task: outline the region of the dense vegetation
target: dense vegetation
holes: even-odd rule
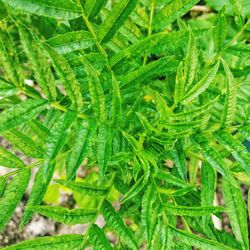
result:
[[[0,135],[13,146],[9,149],[0,146],[0,165],[10,169],[9,173],[0,176],[0,230],[4,229],[22,198],[30,181],[31,171],[36,172],[33,184],[20,225],[21,231],[36,213],[69,225],[90,223],[87,232],[81,235],[67,235],[44,237],[19,243],[3,249],[84,249],[91,245],[95,249],[138,249],[143,246],[147,249],[219,249],[249,249],[248,220],[245,198],[242,194],[241,187],[247,188],[250,183],[250,160],[246,145],[250,135],[249,115],[250,71],[250,2],[245,0],[164,0],[0,0]],[[46,195],[52,186],[73,193],[78,205],[73,210],[57,205],[55,194],[46,204]],[[225,215],[229,217],[232,232],[218,228],[214,218],[223,219]],[[34,160],[29,166],[20,157],[18,151]],[[103,216],[106,223],[102,229],[95,222],[99,215]],[[214,202],[221,189],[224,201],[220,206]],[[115,234],[116,242],[108,241],[107,232]],[[84,170],[85,175],[79,175],[79,169]]]

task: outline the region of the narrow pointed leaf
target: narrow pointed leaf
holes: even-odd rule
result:
[[[75,234],[69,235],[71,234],[66,235],[54,236],[48,236],[24,241],[20,243],[2,248],[4,250],[24,250],[22,249],[31,250],[42,250],[40,249],[47,250],[60,250],[64,249],[71,250],[75,250],[81,243],[83,239],[82,235]]]
[[[88,18],[90,18],[90,19],[96,16],[100,11],[102,7],[106,5],[107,0],[86,0],[84,6],[85,12]]]
[[[31,173],[30,169],[23,169],[15,176],[7,186],[4,191],[2,196],[0,198],[0,231],[4,229],[5,224],[9,221],[14,211],[21,200],[29,182]]]
[[[1,0],[2,2],[6,4],[6,6],[19,11],[43,16],[52,17],[58,19],[63,19],[68,20],[73,19],[80,16],[81,15],[81,11],[80,7],[71,1],[69,0],[59,0],[55,1],[39,0],[34,1],[30,0]]]
[[[186,94],[183,102],[184,104],[188,103],[192,101],[202,93],[206,90],[213,81],[216,75],[219,68],[220,63],[218,62],[204,77],[189,90]]]
[[[61,35],[55,36],[46,41],[51,46],[60,54],[64,54],[75,51],[90,48],[93,44],[94,46],[95,41],[93,37],[90,32],[86,31],[72,31],[74,32],[69,32]]]
[[[14,105],[8,109],[5,110],[1,112],[0,119],[0,132],[2,132],[10,129],[28,121],[35,117],[37,115],[46,108],[47,104],[48,103],[44,100],[40,99],[31,99],[27,100],[22,102],[22,103]]]
[[[71,180],[74,179],[77,170],[80,166],[82,162],[86,157],[90,148],[94,136],[94,132],[96,131],[95,125],[91,123],[87,123],[87,124],[80,123],[76,128],[76,132],[73,143],[73,146],[66,160],[66,164],[67,180]]]
[[[102,208],[103,215],[106,222],[109,226],[115,230],[124,242],[129,247],[132,249],[139,249],[135,240],[133,237],[132,233],[128,227],[127,228],[119,215],[108,201],[104,201]]]
[[[19,91],[16,87],[3,79],[0,78],[0,96],[3,97],[11,96],[17,94]]]
[[[66,208],[53,206],[29,206],[28,209],[43,215],[44,216],[65,224],[72,225],[78,224],[82,224],[90,222],[95,219],[95,218],[97,214],[97,210],[91,209],[74,209],[70,210]]]
[[[47,51],[50,56],[51,59],[56,72],[60,80],[63,85],[68,96],[71,101],[71,105],[73,109],[80,110],[82,106],[82,97],[80,89],[80,85],[76,78],[74,73],[72,69],[64,57],[58,54],[53,48],[48,45],[44,45],[45,50]]]
[[[236,187],[238,186],[237,182],[234,178],[228,167],[224,162],[222,158],[218,152],[213,148],[209,145],[209,142],[207,138],[202,135],[198,135],[200,136],[196,136],[195,141],[200,145],[203,154],[208,163],[217,171],[223,175],[230,183]]]
[[[228,213],[231,225],[232,225],[233,231],[236,238],[241,244],[244,250],[245,249],[249,249],[249,243],[247,217],[246,210],[246,206],[241,193],[240,189],[233,186],[224,178],[223,177],[222,186],[223,195],[225,202],[225,204],[228,209]]]
[[[25,167],[25,166],[22,160],[20,159],[14,154],[6,150],[5,148],[1,147],[0,148],[0,165],[3,166],[10,168],[21,168]]]
[[[4,138],[10,142],[13,145],[15,149],[19,150],[25,154],[26,155],[35,158],[42,158],[44,153],[44,152],[43,148],[39,146],[36,142],[23,133],[15,129],[10,129],[12,130],[6,131],[3,134]]]
[[[116,31],[120,28],[123,23],[128,17],[134,9],[136,6],[138,2],[138,0],[121,0],[113,7],[112,11],[112,15],[108,15],[104,21],[99,27],[97,35],[98,36],[98,40],[102,43],[106,43],[107,42],[115,35]]]
[[[68,188],[73,191],[77,192],[81,194],[92,196],[101,196],[107,194],[107,192],[110,190],[107,188],[95,185],[91,185],[81,182],[72,181],[60,180],[55,180],[55,182],[60,184]]]
[[[93,224],[90,229],[89,232],[89,240],[92,245],[94,250],[109,250],[114,249],[111,246],[102,229],[100,229],[97,225]]]
[[[222,61],[223,65],[226,76],[226,87],[227,89],[226,94],[226,98],[223,115],[222,118],[222,127],[227,127],[231,125],[233,121],[236,114],[237,96],[237,90],[236,83],[234,79],[234,77],[227,63],[223,60]]]

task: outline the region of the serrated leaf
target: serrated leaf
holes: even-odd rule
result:
[[[44,176],[45,180],[47,177],[47,172],[50,170],[47,168],[51,167],[51,161],[52,163],[55,159],[55,158],[60,151],[62,149],[68,138],[67,139],[72,124],[76,118],[76,114],[77,113],[68,111],[68,112],[62,114],[59,118],[55,123],[51,131],[46,143],[46,150],[44,155],[44,159],[45,159],[43,168]]]
[[[53,74],[50,69],[47,65],[47,59],[44,54],[43,52],[45,52],[40,48],[42,47],[38,39],[28,28],[19,26],[19,34],[22,46],[27,57],[31,67],[34,73],[35,78],[37,82],[40,86],[43,92],[48,98],[49,100],[53,100],[56,99],[56,92],[55,81],[53,75]],[[39,58],[39,60],[36,59]]]
[[[7,181],[5,177],[1,176],[0,177],[0,199],[7,185]]]
[[[74,250],[80,245],[83,240],[83,236],[82,235],[72,234],[56,236],[49,236],[28,240],[9,246],[3,248],[3,250],[24,250],[22,249],[29,250],[42,250],[40,249],[49,250],[67,250]]]
[[[150,81],[154,78],[163,74],[169,73],[173,73],[176,69],[177,67],[176,63],[172,60],[172,57],[164,57],[159,59],[144,66],[143,66],[136,70],[124,76],[120,79],[121,83],[120,87],[123,87],[129,84],[131,85],[134,84],[142,82],[145,84]]]
[[[246,206],[241,193],[240,189],[233,186],[224,178],[222,180],[222,187],[223,195],[226,207],[228,208],[228,213],[233,230],[233,232],[236,238],[241,244],[243,249],[249,249],[248,227],[247,220],[246,210]]]
[[[147,241],[147,247],[150,248],[153,243],[152,240],[155,229],[156,228],[157,220],[159,212],[159,206],[160,204],[158,200],[157,202],[156,195],[156,191],[152,184],[149,184],[142,198],[142,206],[141,215],[142,225],[145,231],[145,233]],[[158,205],[153,203],[158,202]]]
[[[36,212],[54,220],[68,225],[83,224],[93,221],[96,217],[98,211],[93,209],[84,209],[78,208],[70,210],[66,208],[58,206],[47,206],[43,205],[45,206],[28,206],[27,209]]]
[[[8,109],[5,110],[1,112],[0,121],[0,132],[2,132],[10,129],[28,121],[35,117],[37,115],[46,108],[47,104],[47,100],[37,99],[29,99],[27,100],[15,105],[13,105]]]
[[[195,246],[199,248],[205,249],[208,250],[232,250],[235,248],[232,248],[216,241],[200,237],[194,234],[188,233],[183,230],[180,230],[175,228],[171,226],[169,226],[169,230],[171,235],[171,237],[175,237],[180,241],[192,247]]]
[[[44,171],[43,166],[40,167],[37,172],[35,176],[34,182],[29,197],[27,204],[27,206],[31,206],[38,205],[40,204],[46,192],[48,186],[53,175],[55,167],[55,163],[50,163],[47,173],[46,178],[45,180],[44,175]],[[31,218],[33,214],[33,212],[29,210],[25,209],[23,216],[20,223],[20,227],[22,230],[24,226],[28,223]]]
[[[110,190],[107,188],[96,185],[91,185],[86,183],[73,181],[59,180],[55,180],[55,182],[60,184],[68,188],[73,191],[83,194],[91,196],[101,196],[107,194],[107,192]]]
[[[138,0],[120,0],[112,9],[112,15],[108,15],[102,24],[100,25],[97,33],[98,39],[100,43],[105,43],[109,41],[115,34],[116,32],[131,13],[134,9],[136,6],[138,2]]]
[[[211,206],[197,207],[191,206],[193,207],[185,206],[171,205],[167,204],[163,204],[163,209],[167,211],[168,214],[174,215],[191,216],[191,217],[208,215],[220,212],[224,212],[226,210],[222,207],[218,206]]]
[[[221,130],[220,131],[216,131],[214,134],[218,142],[222,144],[229,152],[231,152],[234,158],[241,163],[242,167],[244,168],[247,173],[250,173],[249,166],[250,158],[249,153],[246,148],[246,147],[242,146],[244,145],[236,139],[230,134],[225,131]]]
[[[76,131],[71,150],[66,160],[66,166],[67,180],[71,180],[75,178],[76,173],[82,162],[86,157],[90,148],[96,129],[95,124],[88,122],[87,124],[79,123],[76,129]]]
[[[213,204],[215,194],[216,184],[216,176],[215,171],[207,162],[203,162],[202,164],[201,173],[201,181],[202,185],[201,190],[201,206],[212,206]],[[203,219],[204,228],[206,228],[208,224],[209,218],[208,216],[204,216]]]
[[[39,0],[34,1],[30,0],[0,0],[8,7],[9,7],[14,10],[43,16],[56,18],[57,19],[63,19],[68,20],[73,19],[80,16],[81,15],[81,11],[80,7],[71,1],[69,0],[59,0],[55,1]]]
[[[27,136],[23,133],[15,129],[10,129],[9,131],[5,131],[3,134],[4,138],[10,142],[16,149],[21,151],[22,152],[26,155],[35,158],[42,158],[44,153],[44,152],[43,148],[39,146],[36,142]]]
[[[182,179],[186,180],[187,176],[186,163],[185,155],[183,147],[183,141],[180,140],[176,142],[175,148],[172,149],[171,154],[174,162],[179,174],[180,175]]]
[[[234,178],[228,167],[224,162],[220,154],[213,148],[209,145],[209,142],[207,138],[202,135],[199,135],[195,137],[195,141],[198,143],[202,150],[202,152],[204,156],[207,161],[213,168],[224,176],[230,183],[236,187],[238,186],[237,182]]]
[[[121,201],[124,203],[125,202],[129,200],[138,195],[140,191],[144,188],[145,188],[145,187],[147,183],[147,179],[144,175],[140,177],[130,189],[124,196]]]
[[[97,157],[98,165],[100,170],[100,174],[103,178],[104,177],[108,163],[109,160],[111,156],[111,149],[113,136],[111,128],[107,125],[105,124],[101,124],[99,127],[98,131],[97,140]]]
[[[18,173],[11,181],[7,186],[4,191],[3,194],[0,199],[0,231],[4,229],[5,224],[9,221],[14,211],[21,200],[29,182],[31,173],[30,169],[23,169],[18,172]]]
[[[49,45],[53,47],[59,54],[64,54],[75,51],[89,48],[93,45],[95,44],[95,40],[90,32],[81,30],[79,31],[67,32],[67,33],[60,35],[55,36],[46,41]]]
[[[236,113],[237,97],[237,90],[236,83],[234,79],[233,75],[227,63],[223,60],[222,61],[223,65],[226,76],[226,90],[227,88],[226,95],[226,99],[223,113],[222,120],[222,127],[229,127],[233,121]]]
[[[20,159],[14,154],[6,150],[5,148],[1,147],[0,148],[0,165],[3,166],[10,168],[21,168],[25,167],[25,166],[22,160]]]
[[[11,96],[17,94],[19,91],[16,87],[3,79],[0,78],[0,96],[3,97]]]
[[[155,177],[158,179],[163,180],[170,184],[172,184],[176,186],[182,187],[184,188],[192,186],[187,182],[182,179],[179,178],[175,176],[169,172],[163,170],[159,170],[156,175]]]
[[[127,246],[128,245],[131,249],[135,249],[138,250],[139,249],[135,240],[133,237],[132,232],[127,228],[119,215],[108,201],[104,201],[102,208],[103,215],[106,222],[109,226],[115,230]]]
[[[89,232],[89,240],[92,245],[94,250],[109,250],[114,249],[111,246],[102,229],[100,229],[97,225],[93,224],[90,229]]]
[[[58,76],[60,80],[63,85],[68,96],[71,101],[71,107],[76,110],[80,111],[82,107],[82,97],[80,89],[80,85],[76,78],[72,69],[66,59],[62,56],[57,53],[53,48],[46,44],[44,46],[45,49],[48,53],[55,69],[56,73]]]
[[[213,31],[213,37],[215,48],[217,52],[221,51],[221,50],[223,47],[225,39],[227,35],[227,31],[228,29],[227,24],[227,20],[225,14],[225,8],[223,8],[219,13],[216,18],[215,23],[215,25]]]
[[[185,81],[183,67],[183,62],[181,61],[178,66],[177,70],[175,83],[174,96],[174,101],[177,105],[183,98],[185,93]]]
[[[120,88],[118,83],[114,76],[112,76],[112,87],[113,91],[112,98],[112,111],[111,126],[118,127],[122,120],[122,100]]]
[[[178,18],[182,16],[190,10],[193,6],[199,2],[199,0],[173,0],[175,1],[171,1],[163,7],[155,17],[154,22],[154,27],[157,28],[157,26],[163,27],[163,25],[165,26],[176,20]]]
[[[190,30],[189,33],[189,40],[187,49],[187,53],[185,58],[184,71],[184,76],[186,83],[186,90],[188,90],[191,86],[195,78],[198,66],[198,53],[196,43],[194,36]]]
[[[205,76],[188,91],[184,97],[184,99],[183,103],[186,104],[192,101],[208,88],[209,86],[213,81],[216,75],[219,68],[220,63],[218,62]]]
[[[84,6],[85,12],[88,18],[90,19],[94,17],[99,13],[101,9],[107,2],[107,0],[86,0],[84,4]]]

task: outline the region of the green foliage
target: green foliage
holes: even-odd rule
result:
[[[154,250],[167,249],[249,249],[248,219],[244,195],[241,188],[247,189],[250,184],[250,155],[248,149],[250,134],[249,114],[250,72],[249,56],[250,8],[248,1],[232,0],[215,1],[181,0],[56,0],[0,0],[0,135],[11,145],[7,148],[0,147],[0,165],[10,172],[0,175],[0,230],[4,229],[25,193],[33,170],[35,176],[20,224],[21,231],[36,212],[63,224],[89,224],[86,232],[81,235],[68,235],[44,237],[21,242],[3,249],[110,249],[139,249],[143,247]],[[48,199],[53,202],[53,186],[72,194],[77,202],[77,208],[68,209],[60,206],[43,205]],[[218,229],[214,219],[219,220],[228,214],[232,232]],[[27,166],[19,154],[32,158],[33,163]],[[103,227],[97,226],[100,215],[106,220]],[[217,196],[223,196],[224,203],[215,204]],[[110,233],[115,237],[115,241],[110,241]]]

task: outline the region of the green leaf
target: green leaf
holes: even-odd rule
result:
[[[117,30],[118,30],[134,9],[136,6],[138,2],[138,0],[120,0],[112,9],[112,14],[107,16],[103,23],[100,25],[97,33],[98,39],[100,43],[105,43],[109,41],[115,34]]]
[[[139,249],[135,240],[133,236],[131,231],[125,225],[118,213],[117,214],[111,204],[107,201],[104,201],[102,208],[103,215],[107,225],[114,229],[116,231],[123,241],[129,248],[138,250]]]
[[[124,203],[125,202],[129,200],[138,195],[141,190],[144,189],[147,183],[147,179],[144,175],[140,177],[131,188],[124,196],[121,201]]]
[[[168,214],[175,215],[190,216],[192,217],[208,215],[213,214],[220,212],[224,212],[226,210],[222,207],[218,206],[210,206],[198,207],[180,206],[176,205],[163,204],[163,209],[166,210]]]
[[[29,197],[27,204],[27,206],[31,206],[38,205],[40,204],[46,192],[48,186],[53,175],[55,167],[55,163],[51,163],[49,167],[48,166],[48,171],[46,176],[46,180],[45,181],[44,175],[44,171],[43,166],[40,167],[35,176],[34,182]],[[29,210],[25,209],[22,219],[20,223],[20,229],[23,229],[24,225],[28,223],[31,218],[33,214],[33,212]]]
[[[82,182],[71,181],[61,180],[55,180],[55,182],[60,184],[68,188],[73,191],[77,192],[81,194],[92,196],[99,196],[106,195],[110,189],[96,185],[92,185]]]
[[[194,36],[190,30],[189,33],[189,39],[186,57],[185,56],[184,72],[184,76],[186,83],[186,88],[187,90],[191,87],[196,75],[197,70],[198,66],[198,55],[196,43]]]
[[[111,156],[111,152],[112,148],[111,149],[112,144],[113,134],[110,127],[109,126],[105,124],[101,124],[99,127],[98,131],[97,140],[97,157],[98,165],[100,170],[100,174],[103,178],[104,177],[108,163],[109,160]]]
[[[188,91],[184,97],[183,105],[191,102],[192,101],[208,88],[209,86],[213,81],[216,75],[219,68],[220,62],[218,62],[205,76]]]
[[[236,113],[237,97],[237,88],[236,83],[234,79],[233,75],[227,63],[223,60],[222,61],[223,65],[227,80],[226,81],[226,88],[227,90],[226,94],[226,98],[223,115],[222,118],[222,127],[229,127],[232,123],[234,119]]]
[[[79,209],[81,208],[75,209],[69,210],[69,209],[57,206],[28,206],[27,209],[40,214],[47,217],[62,223],[70,225],[80,224],[84,224],[93,221],[96,217],[98,211],[93,209]]]
[[[228,213],[231,225],[232,225],[234,236],[235,234],[236,240],[238,240],[241,244],[243,249],[249,249],[248,226],[247,221],[246,206],[241,193],[240,189],[233,186],[224,178],[222,180],[222,187],[223,195],[226,207],[228,208]]]
[[[79,31],[67,32],[67,33],[60,35],[55,36],[46,41],[49,45],[53,47],[59,54],[64,54],[75,51],[89,48],[95,44],[95,40],[90,32],[81,30]]]
[[[131,85],[134,84],[143,82],[143,84],[147,84],[146,83],[151,81],[152,79],[167,73],[171,73],[175,71],[176,67],[176,64],[172,61],[172,57],[164,57],[159,59],[144,66],[143,66],[136,70],[124,76],[120,79],[121,83],[120,87],[123,87],[129,84]]]
[[[159,205],[160,205],[159,201],[157,201],[156,191],[153,185],[149,184],[142,198],[142,204],[141,215],[142,225],[144,229],[147,241],[147,247],[149,247],[150,248],[153,243],[152,241],[154,232],[156,228],[157,220],[159,212]],[[156,202],[159,204],[154,204]]]
[[[201,184],[202,182],[201,191],[201,206],[212,206],[213,204],[215,194],[216,184],[216,176],[215,171],[207,162],[203,162],[202,164],[201,173]],[[209,218],[208,216],[204,216],[203,219],[204,228],[206,229],[208,225]]]
[[[154,24],[153,24],[155,28],[160,27],[166,26],[174,21],[178,18],[182,16],[190,10],[193,6],[199,2],[199,0],[172,0],[161,9],[155,17],[154,20]]]
[[[45,49],[48,53],[51,59],[55,69],[56,73],[58,76],[60,80],[63,85],[68,96],[71,101],[71,107],[76,110],[80,111],[82,107],[82,97],[80,89],[80,85],[76,78],[74,73],[72,69],[65,58],[57,53],[53,48],[46,44],[44,46]]]
[[[89,240],[91,244],[92,245],[94,250],[109,250],[114,249],[111,246],[102,229],[100,229],[97,225],[93,224],[90,229],[89,232]]]
[[[5,177],[1,176],[0,177],[0,199],[7,185],[7,181]]]
[[[14,154],[6,150],[5,148],[1,147],[0,148],[0,165],[3,166],[10,168],[21,168],[25,167],[25,166],[22,160],[20,159]]]
[[[185,155],[183,147],[183,142],[180,140],[178,140],[175,146],[176,147],[172,149],[171,154],[176,167],[178,171],[178,172],[182,179],[186,180],[187,176],[186,163]]]
[[[42,158],[44,153],[44,150],[33,140],[21,132],[15,129],[10,129],[12,130],[6,131],[3,134],[4,138],[10,142],[16,149],[21,151],[22,152],[26,155],[35,158]]]
[[[180,241],[192,247],[194,246],[198,248],[209,250],[232,250],[234,249],[230,247],[216,241],[200,237],[194,234],[188,233],[183,230],[180,230],[175,228],[171,226],[169,226],[169,230],[171,235],[171,237],[175,237]]]
[[[89,90],[93,108],[97,118],[100,122],[105,122],[107,118],[106,110],[105,97],[103,89],[98,76],[98,72],[87,59],[87,58],[82,57],[82,63],[83,63],[89,78]]]
[[[202,152],[204,156],[207,161],[213,168],[224,176],[230,183],[236,187],[238,187],[237,181],[234,178],[228,167],[225,163],[220,155],[214,148],[209,145],[209,141],[208,140],[205,136],[201,135],[199,135],[195,137],[195,141],[198,143],[202,150]]]
[[[86,123],[79,123],[76,129],[75,138],[74,136],[73,142],[73,146],[66,160],[66,166],[67,180],[71,180],[75,178],[76,172],[77,170],[80,166],[82,162],[86,157],[87,156],[90,149],[93,138],[96,131],[96,128],[94,124],[90,122]]]
[[[158,179],[166,181],[166,183],[172,184],[176,186],[182,187],[184,188],[192,186],[187,182],[182,179],[179,178],[175,176],[171,173],[163,170],[159,170],[156,175],[155,177]]]
[[[215,48],[217,52],[221,51],[221,50],[223,47],[225,39],[226,39],[228,27],[227,26],[227,20],[225,14],[225,6],[219,13],[216,18],[215,23],[215,25],[213,31],[213,37]]]
[[[0,78],[0,96],[3,97],[11,96],[17,94],[19,91],[16,87],[11,84],[3,79]]]
[[[236,139],[230,134],[225,131],[221,130],[214,132],[215,137],[219,143],[220,143],[230,152],[231,152],[234,158],[241,163],[242,167],[245,169],[246,173],[250,173],[249,167],[250,157],[249,153],[244,145]]]
[[[63,19],[68,20],[73,19],[80,16],[81,15],[81,11],[80,7],[71,1],[69,0],[59,0],[55,1],[51,0],[38,0],[34,1],[30,0],[0,0],[8,7],[16,11],[26,12],[29,13],[48,17],[52,17],[58,19]]]
[[[84,6],[85,12],[88,18],[90,19],[94,17],[99,13],[101,9],[107,2],[107,0],[86,0],[84,4]]]
[[[74,234],[70,235],[71,234],[66,235],[54,236],[50,236],[42,237],[30,240],[27,240],[14,245],[8,246],[1,249],[6,250],[24,250],[22,249],[29,250],[42,250],[40,249],[47,250],[60,250],[65,249],[70,250],[74,250],[80,245],[83,240],[83,236],[81,235]]]
[[[56,89],[54,77],[52,72],[51,71],[50,66],[48,66],[48,61],[42,49],[42,45],[38,38],[29,30],[25,27],[19,26],[19,34],[22,46],[27,57],[31,67],[34,73],[35,79],[41,88],[43,92],[48,98],[50,100],[55,100],[56,98]],[[39,58],[39,60],[36,59]]]
[[[114,76],[112,76],[112,87],[113,91],[112,100],[112,110],[111,127],[116,127],[120,124],[123,118],[122,115],[122,100],[120,88],[118,83]]]
[[[181,61],[179,65],[177,70],[175,83],[174,96],[174,101],[177,105],[183,98],[185,93],[185,81],[183,67],[183,62]]]
[[[17,206],[21,200],[29,182],[31,173],[30,169],[23,169],[18,172],[18,173],[11,181],[7,186],[4,191],[2,196],[0,198],[0,232],[4,227],[8,221],[9,221]]]
[[[29,99],[27,100],[15,105],[13,105],[8,109],[5,110],[1,112],[0,121],[0,132],[1,132],[5,131],[24,123],[30,120],[36,116],[47,107],[47,103],[45,100],[39,99]]]
[[[62,149],[68,138],[68,135],[73,122],[76,118],[76,114],[77,113],[68,111],[68,112],[62,114],[59,118],[55,123],[51,131],[46,143],[46,149],[44,157],[44,164],[43,168],[44,176],[45,180],[47,177],[47,172],[48,172],[52,162],[56,159],[55,158],[60,151]]]

